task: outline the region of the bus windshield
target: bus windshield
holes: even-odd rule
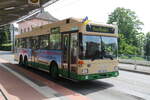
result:
[[[90,60],[99,59],[110,59],[112,60],[117,57],[117,39],[116,37],[112,37],[98,36],[87,35],[83,35],[81,40],[80,47],[80,59],[92,59]]]

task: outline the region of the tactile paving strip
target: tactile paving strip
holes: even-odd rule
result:
[[[9,100],[7,98],[1,89],[0,90],[0,100]]]

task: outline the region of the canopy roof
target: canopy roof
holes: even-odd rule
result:
[[[39,10],[40,6],[32,5],[28,3],[28,0],[0,0],[0,26],[7,24],[18,19],[23,16],[30,14]],[[41,1],[40,3],[42,7],[45,7],[56,2],[57,1],[59,0],[39,0]]]

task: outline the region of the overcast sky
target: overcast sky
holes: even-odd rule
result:
[[[63,19],[71,17],[79,18],[83,18],[86,16],[88,16],[89,20],[92,20],[98,22],[106,23],[108,18],[108,15],[112,13],[110,12],[113,12],[115,8],[119,7],[123,7],[126,8],[131,9],[131,10],[136,12],[136,14],[140,20],[144,23],[143,30],[143,32],[147,32],[150,31],[150,0],[61,0],[55,3],[56,4],[51,5],[45,9],[47,11],[55,17],[59,19]]]

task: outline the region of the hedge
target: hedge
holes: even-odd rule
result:
[[[9,51],[11,51],[11,48],[12,44],[8,43],[10,44],[3,44],[0,46],[0,50]]]

